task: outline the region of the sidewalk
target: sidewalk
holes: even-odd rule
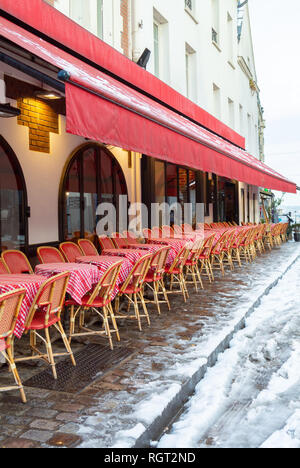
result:
[[[185,304],[180,296],[171,298],[172,311],[168,312],[164,306],[162,316],[158,317],[156,310],[151,308],[151,327],[144,326],[144,333],[139,333],[135,321],[120,324],[121,342],[116,351],[120,353],[119,364],[112,367],[78,394],[26,387],[28,403],[23,406],[17,393],[0,394],[0,446],[13,447],[63,446],[92,447],[122,447],[143,446],[160,436],[164,428],[176,414],[211,365],[215,364],[218,354],[224,350],[237,330],[243,326],[244,320],[269,287],[275,283],[300,254],[300,245],[290,242],[258,258],[255,263],[236,270],[232,273],[228,271],[225,278],[217,277],[215,283],[211,285],[205,280],[205,290],[196,294],[190,287],[190,300]],[[19,372],[23,382],[44,370],[45,366],[31,367],[27,365],[18,365]],[[11,378],[5,370],[0,372],[0,386]],[[83,344],[73,342],[74,352],[83,350]],[[95,338],[90,343],[98,343]]]

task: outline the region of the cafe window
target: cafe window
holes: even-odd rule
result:
[[[25,248],[27,244],[27,220],[25,211],[27,203],[26,187],[21,167],[16,156],[13,151],[4,139],[0,137],[0,225],[0,250],[21,249]]]
[[[170,164],[166,164],[166,170],[165,168],[166,178],[166,182],[165,186],[166,194],[166,202],[170,205],[177,203],[181,204],[182,213],[184,213],[184,204],[191,203],[190,223],[196,223],[196,207],[197,191],[196,172],[191,170],[190,170]],[[158,186],[154,189],[158,191]],[[182,223],[184,220],[182,217]]]
[[[96,232],[96,225],[99,220],[96,214],[97,208],[100,203],[110,203],[114,205],[116,209],[117,219],[116,229],[118,229],[119,211],[119,195],[127,195],[127,188],[125,178],[122,170],[119,164],[112,154],[105,148],[95,144],[82,147],[72,158],[68,166],[64,177],[61,197],[62,213],[62,238],[66,240],[79,238],[80,237],[92,238]]]

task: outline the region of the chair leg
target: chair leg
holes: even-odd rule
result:
[[[171,308],[167,293],[164,282],[164,281],[163,277],[160,282],[161,287],[164,295],[165,300],[168,306],[168,309],[171,310]]]
[[[22,401],[24,403],[28,402],[27,401],[26,395],[24,390],[23,385],[18,373],[11,349],[9,347],[6,352],[7,353],[1,352],[1,353],[7,361],[8,362],[16,384],[20,392]]]
[[[118,328],[116,320],[113,309],[111,302],[108,306],[108,309],[110,313],[111,318],[113,325],[114,328],[116,332],[117,339],[120,343],[120,337]]]
[[[147,307],[144,299],[143,293],[142,290],[139,294],[140,299],[143,307],[144,313],[146,317],[148,325],[150,326],[150,324],[151,324],[149,315]]]
[[[50,337],[49,330],[47,327],[45,330],[46,343],[47,353],[52,369],[54,379],[57,380],[57,376],[56,367],[54,359],[51,341]]]
[[[63,341],[66,349],[70,356],[72,362],[74,366],[76,366],[76,362],[71,347],[64,330],[62,325],[60,321],[57,324],[57,329],[61,335]]]
[[[139,311],[138,303],[137,298],[137,294],[134,294],[133,296],[134,306],[135,314],[138,321],[139,332],[140,331],[142,331],[141,321]]]
[[[105,328],[108,338],[110,345],[111,350],[113,350],[113,344],[112,339],[111,332],[108,320],[108,316],[107,309],[105,306],[102,308],[103,312]]]

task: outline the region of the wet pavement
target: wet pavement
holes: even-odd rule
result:
[[[283,273],[300,251],[299,245],[291,242],[262,255],[251,265],[244,264],[242,269],[236,268],[234,272],[227,271],[224,279],[216,272],[216,281],[211,285],[204,276],[205,290],[195,293],[193,287],[189,286],[190,298],[186,305],[180,295],[171,295],[171,312],[163,304],[161,317],[153,306],[149,306],[151,325],[150,329],[144,321],[143,333],[139,332],[135,321],[119,321],[121,343],[115,346],[122,357],[99,372],[94,380],[76,392],[76,387],[72,392],[51,390],[34,387],[25,387],[28,403],[23,406],[17,392],[0,393],[0,447],[129,447],[135,445],[136,441],[163,411],[169,403],[202,365],[207,364],[207,359],[226,335],[246,313],[255,301],[278,276]],[[23,383],[43,371],[48,366],[44,363],[37,364],[18,364],[18,369]],[[99,343],[102,350],[107,344],[105,338],[92,338],[71,342],[74,353],[81,352],[86,346]],[[0,371],[0,386],[9,384],[12,379],[5,366]],[[16,344],[16,351],[24,352],[28,351],[27,337]],[[54,347],[59,353],[60,343],[55,342]]]

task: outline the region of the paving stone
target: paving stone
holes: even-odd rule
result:
[[[1,448],[15,449],[16,448],[24,449],[27,448],[35,448],[39,446],[39,444],[35,441],[23,438],[7,438],[7,439],[1,442],[0,445]]]
[[[32,423],[30,425],[31,428],[36,429],[46,430],[53,431],[57,429],[60,425],[61,424],[57,421],[46,420],[40,419],[39,419],[32,421]]]
[[[36,430],[32,429],[22,434],[22,438],[23,438],[39,442],[44,443],[48,440],[53,436],[53,432],[40,430]]]
[[[78,422],[78,415],[75,413],[58,413],[56,417],[57,420],[63,422]]]
[[[79,404],[73,403],[64,403],[60,404],[56,404],[54,407],[54,410],[58,410],[56,411],[75,413],[79,412],[84,409],[84,406]]]
[[[55,417],[58,413],[57,411],[45,408],[34,408],[28,412],[32,418],[48,419],[51,419]]]
[[[47,445],[53,446],[56,447],[66,447],[70,448],[71,447],[75,447],[80,444],[82,440],[81,437],[71,434],[57,432],[51,439],[47,441]]]

